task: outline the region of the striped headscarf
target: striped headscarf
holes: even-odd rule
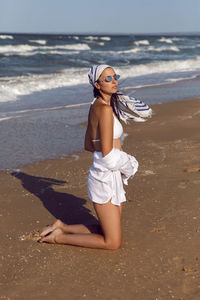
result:
[[[112,68],[111,66],[104,64],[100,64],[102,65],[95,65],[91,67],[88,73],[88,76],[90,84],[94,86],[95,84],[98,80],[103,71],[107,68]]]
[[[122,92],[118,91],[117,90],[116,96],[117,94],[117,103],[114,103],[114,107],[115,111],[119,118],[121,120],[127,123],[127,120],[132,120],[138,122],[142,122],[147,121],[143,118],[147,118],[152,116],[152,109],[146,104],[142,101],[124,94]],[[107,68],[114,68],[110,66],[105,64],[100,64],[102,65],[95,65],[90,68],[88,75],[89,80],[90,84],[94,87],[95,84],[98,80],[103,71]],[[135,114],[139,116],[139,117],[134,116],[133,114]]]
[[[118,104],[114,103],[115,110],[120,120],[124,121],[126,124],[128,120],[132,120],[136,122],[143,122],[147,121],[143,118],[148,118],[152,116],[152,109],[146,104],[142,101],[124,94],[118,91],[116,94],[117,94],[117,103]],[[139,116],[137,116],[133,115],[135,114]]]

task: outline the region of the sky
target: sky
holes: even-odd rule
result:
[[[16,32],[27,33],[117,33],[159,33],[182,32],[200,32],[200,0],[0,0],[0,32],[7,32],[12,33]]]

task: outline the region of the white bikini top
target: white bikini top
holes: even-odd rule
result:
[[[116,114],[112,114],[114,115],[114,120],[113,133],[113,139],[117,139],[121,137],[123,133],[123,128],[120,122],[116,116],[115,115]]]
[[[123,128],[117,117],[116,117],[114,113],[113,114],[114,118],[113,131],[113,139],[119,139],[123,133]],[[101,140],[99,139],[94,139],[96,140],[92,140],[92,142],[96,142]]]

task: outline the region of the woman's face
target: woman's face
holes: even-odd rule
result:
[[[103,93],[111,95],[112,94],[117,92],[118,86],[118,82],[114,77],[114,75],[116,75],[115,71],[111,68],[106,68],[102,73],[98,80],[99,81],[95,84],[96,88],[103,92]],[[112,78],[112,80],[108,82],[107,83],[106,79],[108,76]]]

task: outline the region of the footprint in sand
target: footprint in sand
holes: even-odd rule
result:
[[[22,241],[26,240],[39,241],[41,239],[40,234],[41,233],[37,230],[35,230],[31,232],[27,235],[24,235],[20,236],[20,240]]]
[[[146,170],[144,171],[143,171],[142,175],[145,176],[151,175],[155,175],[156,173],[154,171],[150,170]]]
[[[182,271],[185,271],[183,272],[187,275],[195,275],[197,272],[197,270],[192,267],[187,266],[183,266]]]
[[[186,183],[188,182],[184,181],[182,181],[178,184],[178,188],[182,189],[186,189],[187,188],[187,184]]]
[[[179,269],[181,269],[185,274],[186,275],[194,275],[198,273],[198,271],[194,268],[190,266],[184,265],[184,259],[182,257],[176,256],[172,258],[172,262],[174,263],[176,268]]]
[[[150,231],[154,233],[159,233],[164,232],[166,228],[164,227],[166,226],[161,226],[163,227],[155,227]]]
[[[200,168],[198,167],[190,167],[186,169],[185,168],[184,172],[191,173],[195,173],[200,172]]]
[[[172,258],[172,262],[174,266],[175,264],[176,269],[182,270],[183,268],[184,258],[182,257],[176,256]]]

